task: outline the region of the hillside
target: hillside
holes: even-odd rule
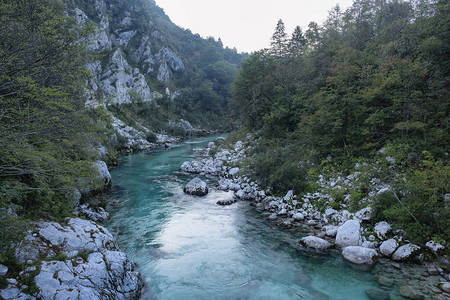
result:
[[[230,96],[230,87],[244,57],[234,49],[224,48],[220,40],[206,39],[176,26],[153,1],[131,0],[102,0],[90,1],[68,0],[4,1],[0,6],[0,56],[1,60],[0,95],[1,125],[0,147],[2,154],[0,161],[0,198],[4,213],[8,215],[44,216],[57,217],[69,214],[81,195],[85,196],[104,187],[105,161],[113,164],[120,152],[131,152],[164,145],[192,135],[201,135],[219,129],[229,128],[229,121],[227,100]]]

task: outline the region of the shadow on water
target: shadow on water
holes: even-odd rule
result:
[[[109,195],[112,202],[112,218],[107,226],[118,238],[121,247],[136,262],[147,284],[147,290],[143,299],[368,299],[365,290],[377,286],[373,274],[348,267],[337,253],[329,255],[320,255],[295,249],[300,235],[288,230],[282,230],[270,223],[258,212],[246,203],[240,202],[225,207],[215,204],[220,198],[231,197],[229,193],[213,190],[205,197],[190,196],[183,193],[183,185],[194,176],[177,173],[182,162],[198,157],[198,148],[205,147],[212,138],[203,138],[185,142],[170,149],[147,152],[124,157],[119,168],[112,169],[113,187]]]

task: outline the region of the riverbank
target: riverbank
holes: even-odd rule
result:
[[[368,198],[366,207],[352,213],[343,205],[333,208],[333,191],[340,191],[357,183],[359,177],[364,176],[361,172],[344,177],[332,178],[319,177],[316,191],[297,196],[293,191],[289,191],[283,196],[268,195],[270,191],[262,189],[257,182],[251,180],[245,170],[245,160],[251,143],[239,141],[230,147],[218,147],[213,143],[209,144],[203,160],[182,163],[181,170],[190,173],[219,176],[218,189],[234,191],[234,200],[247,200],[265,215],[269,221],[286,228],[298,228],[309,231],[310,236],[302,238],[297,247],[303,251],[312,249],[323,253],[334,248],[338,249],[345,259],[354,264],[370,267],[378,262],[402,271],[380,276],[380,290],[368,291],[369,298],[374,299],[383,295],[382,287],[397,285],[399,293],[406,298],[415,299],[423,299],[427,297],[433,297],[437,299],[445,299],[449,297],[449,275],[445,263],[446,258],[438,257],[446,249],[440,244],[431,240],[425,245],[418,245],[409,240],[401,229],[393,230],[391,225],[383,221],[374,223],[372,219],[373,212]],[[380,182],[374,182],[371,188],[380,193],[389,191],[389,187]],[[228,201],[229,205],[236,201]],[[439,260],[432,260],[435,256]]]

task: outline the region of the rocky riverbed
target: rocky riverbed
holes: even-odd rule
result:
[[[405,237],[402,230],[395,230],[386,222],[378,222],[373,227],[370,196],[389,190],[389,186],[384,185],[376,180],[372,182],[372,191],[368,199],[362,199],[368,203],[365,208],[353,213],[346,209],[333,209],[331,205],[333,201],[330,191],[357,184],[359,172],[346,177],[340,177],[327,180],[322,175],[317,183],[319,187],[316,192],[299,196],[288,190],[283,197],[272,196],[253,181],[239,167],[246,157],[246,143],[239,141],[232,147],[217,147],[214,142],[209,143],[202,160],[184,162],[181,166],[183,172],[218,176],[217,190],[234,191],[234,199],[225,203],[230,205],[237,201],[248,201],[265,215],[269,221],[286,228],[306,230],[310,235],[302,238],[297,246],[302,251],[316,251],[323,253],[336,248],[349,263],[369,269],[378,263],[383,266],[383,271],[378,276],[380,288],[368,290],[367,294],[370,299],[390,299],[389,294],[382,288],[396,286],[400,295],[409,299],[449,299],[449,273],[441,267],[438,261],[425,261],[425,257],[438,256],[444,250],[444,246],[432,240],[421,246],[414,244]]]

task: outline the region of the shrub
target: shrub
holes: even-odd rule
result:
[[[151,131],[147,133],[146,136],[146,140],[150,143],[155,143],[157,141],[157,137],[155,133]]]

